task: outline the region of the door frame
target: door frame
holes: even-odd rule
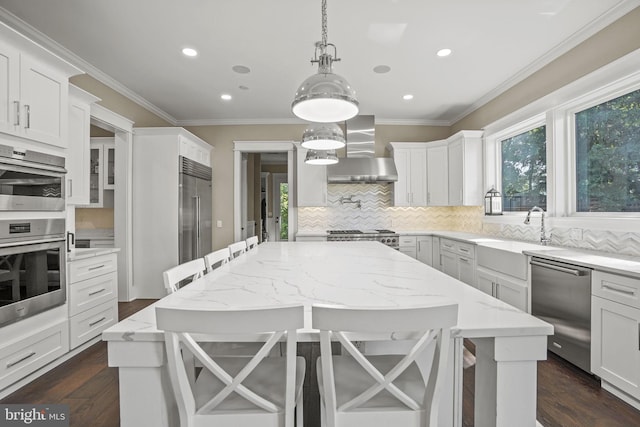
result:
[[[271,208],[274,216],[270,219],[272,223],[273,227],[273,233],[271,241],[281,241],[280,234],[281,227],[280,202],[281,193],[280,192],[280,183],[288,183],[288,176],[285,180],[287,174],[281,173],[274,173],[270,176],[272,183],[272,204]],[[289,203],[289,208],[291,207],[291,203]],[[276,218],[279,220],[276,223]],[[278,213],[276,216],[276,209]]]
[[[288,240],[293,242],[294,232],[297,228],[297,212],[296,205],[292,200],[291,195],[295,194],[294,165],[294,141],[234,141],[234,241],[241,241],[242,231],[242,224],[241,211],[242,207],[241,198],[242,172],[242,153],[249,153],[276,152],[287,152],[287,175],[289,194]]]

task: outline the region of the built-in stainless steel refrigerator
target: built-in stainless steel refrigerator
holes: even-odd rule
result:
[[[179,200],[179,259],[181,263],[202,257],[212,251],[212,169],[180,155]]]

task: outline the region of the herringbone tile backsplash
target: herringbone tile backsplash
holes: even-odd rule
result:
[[[482,234],[511,239],[536,242],[539,237],[539,228],[535,226],[483,223],[483,208],[479,206],[465,207],[392,207],[392,185],[382,184],[328,184],[328,207],[306,207],[298,209],[298,227],[300,232],[323,232],[330,229],[391,229],[395,231],[441,230],[460,231]],[[609,252],[623,255],[640,256],[640,233],[624,232],[615,232],[603,230],[582,230],[582,239],[571,239],[571,229],[559,227],[549,227],[547,231],[551,233],[553,245]],[[354,201],[360,200],[360,209],[356,204],[340,203],[341,197],[350,197]]]

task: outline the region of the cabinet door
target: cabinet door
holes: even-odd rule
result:
[[[640,398],[640,310],[638,309],[594,296],[592,300],[592,323],[591,371],[606,381],[635,397],[636,399]]]
[[[106,190],[114,190],[115,188],[115,143],[103,144],[103,181],[104,179],[103,188]]]
[[[326,166],[318,165],[309,165],[304,162],[308,150],[298,146],[297,151],[297,183],[298,187],[297,192],[298,197],[297,204],[300,207],[327,206],[327,177]]]
[[[102,160],[103,151],[101,145],[91,145],[89,159],[90,166],[89,181],[90,185],[89,206],[94,207],[102,207],[103,203],[103,186],[104,182],[102,178],[102,166],[103,158]]]
[[[464,169],[463,147],[462,140],[458,140],[449,144],[448,151],[448,186],[448,201],[451,206],[458,206],[463,205],[463,177]]]
[[[523,311],[527,312],[528,308],[527,287],[520,284],[515,281],[509,280],[503,277],[500,277],[497,282],[496,293],[497,298]]]
[[[21,113],[21,128],[25,137],[45,143],[65,148],[67,147],[68,102],[68,79],[53,69],[23,53],[20,59],[20,96],[22,104]]]
[[[422,262],[430,266],[434,265],[433,264],[433,250],[432,246],[433,244],[433,240],[432,236],[418,236],[416,240],[417,242],[417,259]]]
[[[440,257],[441,261],[442,271],[446,274],[457,279],[459,278],[458,265],[458,256],[450,252],[446,251],[441,251]]]
[[[427,149],[427,183],[428,189],[427,204],[430,206],[446,206],[448,203],[448,191],[449,187],[448,182],[447,145]]]
[[[0,132],[15,134],[19,128],[18,124],[19,98],[19,53],[16,49],[0,40]]]
[[[495,275],[485,272],[478,268],[477,271],[477,288],[483,292],[489,295],[493,296],[495,284]]]
[[[427,153],[426,149],[412,149],[411,151],[409,160],[410,164],[410,206],[427,206]]]
[[[393,188],[394,206],[410,206],[410,177],[409,150],[402,150],[396,149],[393,154],[394,160],[398,174],[398,180],[393,183]]]
[[[89,190],[90,186],[89,173],[90,162],[89,158],[90,150],[89,146],[90,138],[89,134],[90,126],[90,106],[84,103],[76,102],[72,99],[69,108],[69,148],[67,153],[66,166],[68,172],[66,176],[67,182],[67,196],[66,200],[68,204],[85,205],[90,203]]]
[[[459,280],[467,284],[475,287],[475,269],[474,262],[473,258],[458,256]]]

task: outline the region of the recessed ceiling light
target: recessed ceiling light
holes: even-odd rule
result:
[[[244,90],[248,90],[249,88],[249,87],[242,85],[238,86],[239,89]]]
[[[373,71],[376,73],[382,74],[387,73],[392,69],[389,66],[385,65],[379,65],[375,67],[374,66]]]
[[[236,65],[232,67],[232,69],[233,71],[240,74],[246,74],[250,72],[250,68],[242,65]]]
[[[221,99],[227,101],[232,99],[232,96],[229,94],[222,94],[221,97]]]
[[[452,50],[448,48],[443,48],[445,49],[442,49],[437,52],[437,56],[441,57],[445,57],[451,55],[452,51]]]
[[[407,94],[403,96],[403,99],[406,100],[412,100],[414,96],[411,94]]]
[[[185,56],[194,57],[198,55],[198,53],[195,49],[191,48],[184,48],[183,47],[182,52]]]

